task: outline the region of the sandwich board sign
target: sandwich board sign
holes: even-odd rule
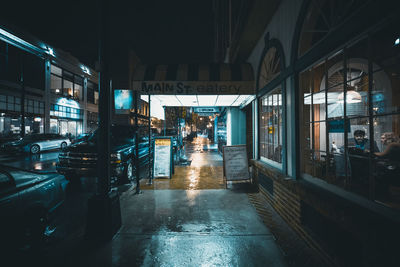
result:
[[[231,181],[250,180],[247,152],[246,145],[236,145],[232,146],[223,146],[223,153],[224,175],[226,181]]]
[[[154,164],[153,169],[154,177],[166,177],[171,178],[172,176],[172,159],[173,155],[172,150],[172,138],[170,137],[156,137],[155,139],[154,154]]]

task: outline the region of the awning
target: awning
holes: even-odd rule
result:
[[[141,94],[160,95],[226,95],[255,94],[255,86],[252,66],[248,64],[171,64],[169,65],[140,65],[134,71],[132,77],[132,89],[140,91]]]

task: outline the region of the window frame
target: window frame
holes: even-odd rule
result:
[[[287,173],[287,122],[286,124],[287,116],[287,107],[286,102],[287,94],[285,70],[286,64],[283,47],[278,39],[269,39],[269,32],[264,36],[265,46],[259,63],[256,83],[257,93],[257,97],[255,101],[257,101],[257,119],[257,136],[255,140],[258,152],[257,155],[257,159],[272,168],[286,175]],[[282,162],[281,164],[272,160],[264,158],[261,158],[261,144],[260,140],[261,134],[261,107],[260,102],[263,97],[279,87],[281,88],[282,102]],[[262,66],[264,64],[264,60],[270,49],[276,49],[277,55],[279,58],[280,71],[269,81],[261,89],[259,84]]]
[[[61,85],[60,92],[58,93],[50,92],[53,94],[58,95],[76,100],[77,101],[83,101],[84,99],[84,89],[85,91],[84,81],[85,77],[66,70],[65,69],[54,64],[51,64],[51,69],[53,66],[59,69],[61,69],[61,76],[58,74],[54,73],[50,70],[50,75],[54,75],[56,77],[61,78]],[[65,95],[64,92],[65,94],[64,81],[66,80],[72,83],[72,95]],[[75,84],[81,86],[81,90],[80,95],[79,97],[75,97]]]
[[[286,102],[285,98],[286,98],[285,82],[283,81],[281,84],[271,89],[267,92],[261,96],[257,98],[258,104],[258,132],[259,130],[258,139],[258,160],[259,160],[268,165],[286,174],[286,169],[287,163],[286,164],[287,155],[286,150],[287,152],[286,144],[287,146],[286,139]],[[277,88],[281,90],[282,105],[281,106],[282,110],[281,121],[282,141],[281,139],[282,152],[282,156],[281,163],[268,158],[261,155],[261,129],[266,126],[262,124],[262,106],[261,102],[263,98],[270,96]]]
[[[326,65],[330,57],[340,52],[343,52],[342,64],[345,75],[342,82],[344,95],[347,95],[349,82],[355,79],[348,79],[347,71],[350,67],[349,63],[354,57],[347,53],[352,47],[364,41],[367,47],[367,52],[365,57],[368,67],[368,74],[365,76],[368,78],[367,105],[368,112],[365,114],[354,115],[348,114],[347,109],[348,104],[344,105],[343,115],[344,127],[344,158],[347,159],[348,156],[349,142],[351,136],[347,125],[351,125],[351,121],[366,118],[368,121],[368,131],[369,147],[373,148],[377,139],[375,136],[376,129],[374,125],[374,118],[381,117],[400,116],[400,108],[395,111],[385,112],[381,114],[376,114],[372,111],[374,103],[372,97],[375,74],[385,69],[385,65],[376,68],[374,64],[378,64],[372,56],[373,52],[373,36],[386,28],[389,24],[386,23],[378,28],[371,28],[363,34],[341,45],[333,51],[318,58],[311,64],[303,68],[296,73],[296,80],[300,82],[300,74],[306,71],[312,70],[314,66],[318,64],[322,61]],[[348,166],[349,162],[345,159],[345,177],[346,185],[343,187],[329,183],[334,186],[338,187],[358,196],[363,197],[375,202],[380,200],[376,196],[377,187],[376,182],[377,177],[374,174],[374,166],[372,162],[373,153],[368,153],[369,166],[368,177],[368,191],[366,196],[359,192],[355,191],[351,188],[352,181],[352,174],[348,172]],[[319,181],[327,182],[324,177],[319,177],[308,174],[302,168],[304,160],[300,153],[302,147],[302,143],[305,137],[303,128],[304,124],[304,120],[300,115],[299,127],[296,127],[297,135],[300,136],[298,148],[299,166],[299,179],[316,179]],[[296,111],[304,115],[303,108],[304,104],[303,102],[305,97],[302,95],[303,91],[299,82],[297,87],[298,91],[298,105]],[[323,90],[325,93],[326,106],[328,104],[326,90],[335,86],[328,86],[328,68],[325,67],[325,71],[324,76],[326,81]],[[335,118],[329,118],[327,112],[324,122],[335,120]],[[330,138],[325,140],[328,147],[326,153],[330,153],[328,142],[331,141]],[[310,120],[310,124],[315,122]],[[391,88],[392,91],[397,88]],[[325,134],[328,135],[328,129]],[[309,50],[313,50],[313,46]]]

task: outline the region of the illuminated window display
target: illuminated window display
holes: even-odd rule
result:
[[[399,201],[392,189],[399,183],[394,177],[400,177],[400,156],[399,152],[400,118],[400,48],[393,43],[396,39],[395,30],[390,26],[369,34],[371,38],[362,39],[321,60],[300,74],[299,78],[302,119],[301,138],[301,166],[303,174],[323,179],[331,183],[369,198],[373,198],[391,206],[395,206],[394,202]]]

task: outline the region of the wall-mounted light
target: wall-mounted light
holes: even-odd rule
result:
[[[91,75],[91,73],[88,67],[87,67],[83,65],[81,65],[81,68],[83,72],[89,75]]]
[[[34,120],[36,122],[41,122],[42,118],[40,117],[35,117]]]
[[[54,51],[53,48],[49,47],[48,45],[44,45],[45,53],[54,57],[55,57]]]
[[[400,38],[397,38],[394,43],[395,46],[400,44]]]

